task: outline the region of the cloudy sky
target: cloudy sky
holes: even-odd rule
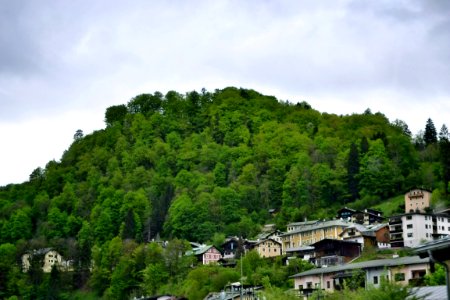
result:
[[[293,102],[306,101],[319,111],[340,114],[362,113],[366,108],[384,113],[390,120],[401,119],[407,123],[414,134],[423,129],[428,118],[432,119],[438,131],[443,124],[450,125],[447,115],[450,111],[450,1],[439,0],[407,1],[316,1],[226,0],[204,1],[170,0],[161,1],[69,0],[15,0],[0,3],[0,185],[24,182],[36,167],[44,167],[49,160],[59,160],[72,141],[76,129],[82,129],[85,134],[104,127],[104,111],[110,105],[125,104],[135,95],[146,92],[175,90],[181,93],[204,88],[211,91],[229,86],[249,88]]]

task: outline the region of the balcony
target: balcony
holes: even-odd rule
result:
[[[394,248],[403,248],[404,246],[404,242],[403,240],[393,241],[391,239],[391,247]]]
[[[401,234],[393,234],[391,233],[390,237],[390,241],[396,241],[403,240],[403,235]]]
[[[394,225],[403,223],[402,222],[402,221],[401,217],[392,217],[391,219],[390,217],[389,224],[390,225]]]
[[[399,225],[395,226],[390,226],[389,230],[391,234],[392,233],[402,233],[403,231],[403,230],[402,226],[398,226]]]

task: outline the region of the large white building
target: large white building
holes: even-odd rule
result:
[[[445,214],[408,213],[407,214],[397,215],[390,218],[389,227],[390,225],[390,238],[392,247],[415,247],[425,242],[430,241],[450,235],[450,216]]]

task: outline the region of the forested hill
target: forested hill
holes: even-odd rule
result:
[[[214,233],[253,237],[263,223],[274,222],[282,229],[287,222],[316,218],[331,218],[342,205],[351,205],[355,200],[367,206],[417,186],[426,187],[434,191],[433,196],[445,200],[449,169],[444,153],[448,147],[448,134],[444,127],[439,138],[430,119],[423,135],[413,139],[407,125],[399,120],[391,122],[381,113],[370,112],[341,116],[316,111],[306,102],[293,104],[249,90],[230,87],[213,93],[205,91],[182,94],[172,91],[164,95],[160,93],[138,95],[125,104],[107,108],[105,114],[106,128],[89,135],[76,134],[73,143],[59,161],[50,161],[44,169],[38,168],[30,176],[29,182],[3,187],[0,192],[0,215],[1,243],[36,240],[51,241],[64,239],[89,240],[88,245],[99,245],[116,237],[144,242],[157,236],[203,242],[211,240]],[[279,212],[274,216],[268,213],[271,208]]]

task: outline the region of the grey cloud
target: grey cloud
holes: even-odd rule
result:
[[[39,68],[39,60],[40,52],[31,34],[30,25],[27,19],[23,14],[26,10],[26,8],[22,1],[7,1],[0,6],[0,76],[8,76],[15,75],[20,76],[25,75],[30,72],[36,72]]]

